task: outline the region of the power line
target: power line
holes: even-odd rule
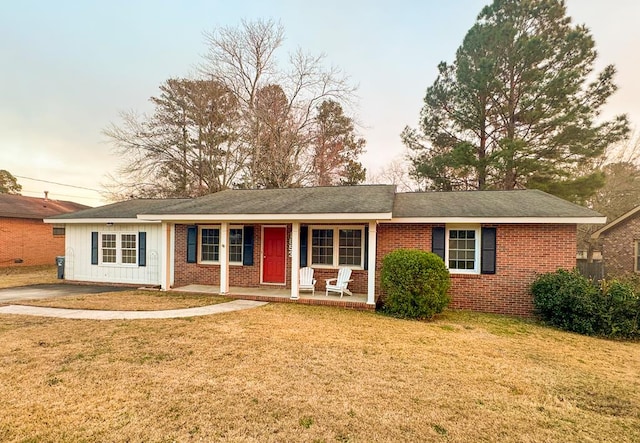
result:
[[[96,198],[94,197],[81,196],[75,195],[61,194],[54,192],[49,192],[53,196],[49,198],[52,198],[57,199],[57,197],[64,197],[78,199],[92,200],[96,200]],[[34,197],[42,197],[42,191],[24,190],[23,188],[20,192],[23,194],[35,194]]]
[[[46,180],[36,179],[28,177],[16,175],[13,177],[41,182],[58,185],[63,186],[80,189],[101,193],[102,191],[95,189],[79,186],[60,183]]]

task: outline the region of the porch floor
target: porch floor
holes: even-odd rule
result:
[[[374,310],[376,306],[367,304],[367,295],[354,293],[351,297],[345,294],[341,299],[339,295],[331,294],[327,297],[324,290],[316,290],[314,295],[308,291],[300,291],[298,299],[294,300],[290,299],[291,293],[289,288],[273,287],[230,287],[229,292],[224,296],[239,299],[278,302],[306,304],[311,305],[316,305],[335,306],[361,310]],[[171,290],[179,292],[184,292],[213,294],[220,295],[219,286],[203,285],[194,285],[196,284],[173,288]]]

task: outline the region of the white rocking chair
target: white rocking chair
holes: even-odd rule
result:
[[[347,289],[348,283],[352,281],[350,278],[352,270],[349,268],[343,267],[339,269],[337,278],[326,279],[326,296],[328,296],[329,292],[333,292],[340,293],[340,297],[341,299],[344,293],[349,295],[353,295],[351,291]],[[330,283],[335,281],[335,284]]]
[[[299,290],[302,291],[302,290],[311,291],[313,296],[315,293],[315,286],[316,280],[313,278],[314,274],[314,269],[310,267],[302,267],[299,272]]]

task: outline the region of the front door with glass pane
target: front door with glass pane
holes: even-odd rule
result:
[[[262,283],[274,283],[285,284],[286,252],[286,227],[264,227],[263,232],[263,259],[262,270],[263,274],[262,279]]]

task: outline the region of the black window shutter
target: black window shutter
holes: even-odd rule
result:
[[[243,231],[243,266],[253,266],[254,241],[254,226],[244,226]]]
[[[97,265],[98,263],[98,232],[92,232],[91,235],[91,264],[93,265]]]
[[[187,263],[196,263],[197,259],[197,233],[198,231],[197,226],[187,226],[187,255],[186,259]]]
[[[486,228],[482,228],[481,239],[481,274],[496,274],[496,227],[488,227]]]
[[[300,268],[307,266],[308,242],[308,226],[301,226],[300,229]]]
[[[146,232],[139,232],[138,235],[138,266],[143,267],[147,266],[146,265]]]
[[[439,256],[443,260],[445,260],[445,227],[432,227],[432,252]]]
[[[364,269],[368,271],[368,260],[369,240],[369,227],[365,225],[364,232]]]

